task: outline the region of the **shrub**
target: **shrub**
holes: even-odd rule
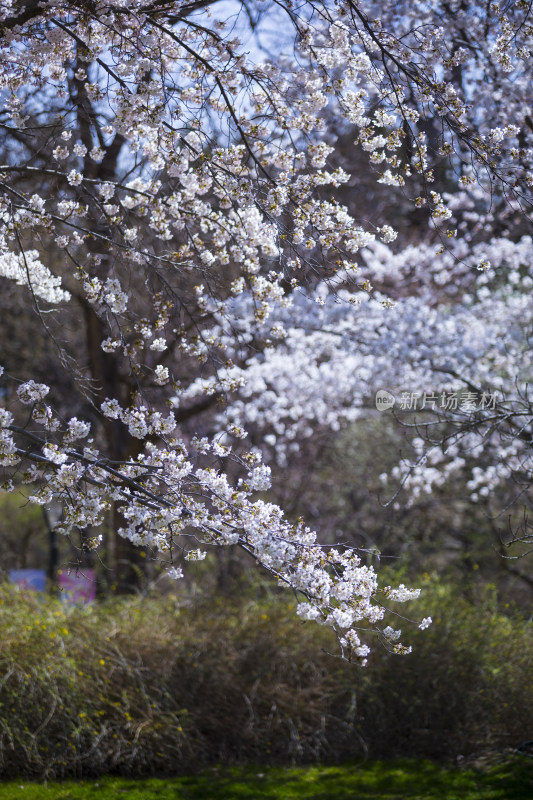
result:
[[[0,766],[3,776],[61,777],[68,775],[183,773],[220,762],[304,763],[319,760],[330,763],[370,756],[424,756],[448,758],[517,745],[532,735],[533,696],[528,667],[533,656],[532,625],[517,616],[499,613],[489,592],[478,605],[459,599],[455,591],[429,582],[421,607],[436,620],[430,630],[413,632],[414,654],[403,658],[378,650],[365,671],[325,653],[336,649],[328,630],[299,622],[284,598],[214,600],[208,596],[189,604],[175,597],[122,599],[77,609],[6,586],[0,588],[2,651],[0,658]]]

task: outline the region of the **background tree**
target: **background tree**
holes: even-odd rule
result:
[[[412,342],[410,376],[430,380],[431,358],[422,323],[430,307],[436,329],[450,327],[437,305],[456,276],[397,280],[388,267],[402,258],[385,247],[398,236],[390,221],[344,205],[339,190],[351,181],[331,128],[353,136],[381,186],[404,192],[420,225],[430,222],[419,251],[429,260],[437,239],[453,243],[446,256],[465,271],[467,286],[480,248],[468,228],[473,202],[499,220],[528,213],[530,127],[526,108],[529,3],[473,7],[449,3],[407,4],[395,12],[371,2],[280,3],[267,15],[263,3],[238,4],[220,20],[217,3],[80,2],[1,5],[4,163],[0,168],[4,230],[0,248],[0,275],[23,286],[51,342],[57,367],[44,383],[28,361],[8,363],[9,408],[2,410],[1,456],[9,492],[21,481],[41,484],[32,499],[44,504],[55,494],[66,503],[62,532],[98,526],[112,509],[120,541],[157,549],[172,576],[181,576],[181,559],[202,559],[208,545],[238,544],[283,582],[305,596],[298,613],[334,626],[343,650],[364,661],[368,648],[359,638],[360,627],[371,627],[384,640],[395,640],[390,628],[379,627],[388,602],[417,596],[403,587],[378,591],[376,575],[351,548],[322,548],[302,521],[287,522],[278,506],[256,496],[270,487],[270,467],[263,463],[261,450],[282,462],[319,428],[335,428],[357,417],[380,368],[399,383],[408,360],[392,362],[391,342],[401,360],[406,341]],[[294,48],[267,59],[249,37],[271,16],[293,31]],[[121,589],[133,584],[130,546],[117,548]],[[456,337],[466,326],[459,310],[453,316]],[[412,272],[405,250],[403,272]],[[244,445],[247,426],[255,438]],[[354,394],[353,369],[361,385]]]

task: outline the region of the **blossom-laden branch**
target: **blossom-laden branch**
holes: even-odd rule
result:
[[[66,535],[76,528],[101,525],[112,503],[118,503],[126,523],[120,534],[137,545],[156,549],[171,578],[180,578],[184,574],[179,562],[204,560],[207,547],[238,545],[284,585],[293,589],[301,599],[296,611],[302,619],[317,620],[335,629],[343,652],[364,664],[371,647],[359,637],[370,632],[393,644],[396,653],[407,651],[387,629],[379,625],[385,614],[385,602],[404,602],[418,597],[418,590],[379,588],[374,569],[363,565],[354,550],[323,547],[317,543],[316,536],[303,522],[289,523],[278,506],[252,496],[270,487],[270,471],[253,452],[239,455],[247,474],[232,487],[226,476],[212,466],[199,466],[200,458],[231,458],[230,448],[206,439],[194,441],[188,454],[184,442],[169,438],[174,428],[171,416],[163,419],[140,408],[135,415],[121,414],[136,436],[143,425],[169,440],[166,446],[147,447],[135,462],[115,464],[101,455],[90,438],[82,448],[78,444],[90,435],[90,425],[73,418],[63,427],[43,402],[49,387],[30,381],[18,387],[19,402],[31,407],[32,421],[46,430],[42,435],[13,424],[12,413],[0,409],[0,457],[2,465],[14,468],[26,463],[21,482],[42,485],[29,499],[44,506],[54,497],[62,499],[65,513],[56,530]],[[97,548],[100,540],[95,536],[88,545]],[[14,490],[14,485],[4,485],[4,490]],[[115,413],[110,403],[106,413]]]
[[[531,203],[531,130],[527,96],[531,27],[528,3],[465,9],[461,3],[403,3],[395,10],[373,1],[247,3],[245,15],[210,2],[128,0],[0,3],[0,40],[2,96],[0,178],[0,277],[25,291],[57,355],[57,373],[45,382],[28,362],[5,364],[8,394],[1,416],[0,457],[9,491],[22,479],[37,485],[34,501],[44,503],[58,495],[66,505],[62,531],[99,525],[112,505],[124,539],[156,548],[174,577],[181,574],[180,559],[200,558],[208,545],[237,544],[303,598],[298,614],[333,626],[345,651],[364,661],[369,646],[359,638],[365,626],[394,643],[390,627],[381,628],[385,603],[412,599],[417,592],[378,588],[377,577],[351,549],[321,547],[305,523],[286,521],[280,508],[261,497],[270,487],[270,468],[260,453],[242,444],[250,429],[274,465],[321,425],[335,430],[361,412],[379,371],[397,386],[409,376],[429,383],[438,371],[449,388],[463,376],[480,387],[487,376],[464,351],[446,361],[447,344],[471,330],[468,313],[457,306],[449,319],[442,308],[461,269],[467,294],[473,254],[488,273],[486,249],[503,247],[501,235],[488,244],[478,208],[494,226],[520,216],[508,245],[517,247]],[[337,135],[348,135],[379,190],[405,191],[404,203],[423,220],[425,234],[411,252],[393,219],[372,216],[371,200],[358,206],[341,201],[357,183],[360,166],[341,166]],[[492,302],[478,295],[484,313],[527,313],[519,292],[505,297],[497,286]],[[263,20],[291,33],[277,57],[265,56]],[[485,350],[473,340],[477,354],[503,372],[495,324]],[[440,272],[420,273],[432,259],[436,240],[444,241]],[[440,347],[429,346],[427,314]],[[526,443],[524,427],[515,441]]]

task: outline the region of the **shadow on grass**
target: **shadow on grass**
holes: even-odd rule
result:
[[[136,780],[109,777],[92,781],[67,782],[44,785],[19,782],[0,785],[0,797],[5,800],[92,800],[102,796],[106,800],[211,800],[376,800],[404,800],[481,800],[531,800],[533,796],[533,761],[515,758],[485,771],[449,769],[424,761],[374,762],[363,766],[317,767],[286,769],[237,768],[231,769],[216,768],[195,777]]]

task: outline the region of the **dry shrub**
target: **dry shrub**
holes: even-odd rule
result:
[[[275,763],[336,762],[370,756],[425,756],[447,758],[516,745],[532,736],[533,692],[529,678],[533,649],[532,625],[519,617],[499,614],[490,595],[475,605],[457,598],[457,592],[428,581],[428,591],[419,606],[436,621],[427,632],[413,631],[414,654],[402,658],[378,650],[365,671],[325,653],[336,649],[328,630],[298,621],[285,598],[203,599],[187,606],[173,597],[124,598],[86,608],[71,608],[4,585],[0,594],[2,649],[0,657],[0,766],[3,777],[89,775],[113,772],[132,774],[172,774],[188,772],[217,763]]]

